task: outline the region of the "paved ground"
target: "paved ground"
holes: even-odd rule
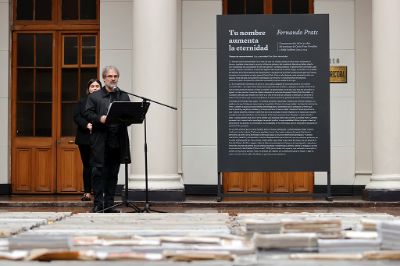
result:
[[[26,262],[22,261],[20,262],[0,261],[0,266],[45,266],[43,265],[52,266],[111,266],[143,266],[141,265],[150,266],[228,266],[235,265],[240,266],[244,265],[259,266],[348,266],[399,266],[399,261],[356,261],[358,262],[350,261],[304,261],[282,260],[279,261],[266,261],[254,263],[246,262],[236,264],[231,262],[217,261],[189,262],[191,263],[179,262],[146,262],[144,263],[140,261],[98,261],[94,262],[76,261],[39,262],[34,262],[30,261]]]

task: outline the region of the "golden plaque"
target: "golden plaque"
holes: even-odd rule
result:
[[[347,66],[330,66],[330,83],[347,83]]]

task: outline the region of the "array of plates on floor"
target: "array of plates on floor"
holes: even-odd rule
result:
[[[231,261],[243,256],[277,252],[293,259],[400,259],[400,219],[387,214],[316,213],[291,213],[239,214],[232,216],[225,213],[143,213],[97,214],[83,213],[79,214],[63,213],[19,213],[0,213],[0,258],[14,260],[118,260],[165,260],[182,261],[205,260],[220,260]]]

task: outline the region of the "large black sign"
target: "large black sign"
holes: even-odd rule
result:
[[[329,15],[230,15],[217,17],[218,83],[218,168],[219,172],[228,171],[330,171],[330,131],[329,56]]]

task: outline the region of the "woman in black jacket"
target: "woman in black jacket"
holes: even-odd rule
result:
[[[78,145],[80,153],[83,166],[83,173],[84,193],[81,199],[83,201],[90,201],[91,199],[92,182],[91,178],[90,155],[91,154],[90,147],[90,136],[92,129],[92,123],[85,118],[84,114],[86,107],[87,99],[87,95],[86,95],[81,98],[76,106],[74,114],[74,120],[77,125],[77,132],[75,142]],[[102,86],[101,82],[97,79],[90,79],[87,85],[87,94],[91,94],[95,91],[99,90]]]

